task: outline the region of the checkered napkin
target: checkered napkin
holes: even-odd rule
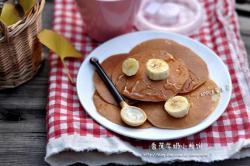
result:
[[[216,52],[228,67],[231,75],[233,86],[233,90],[232,97],[227,109],[219,119],[209,127],[203,131],[193,135],[181,139],[169,141],[142,141],[124,137],[112,132],[95,122],[84,110],[79,102],[76,91],[76,87],[71,84],[60,60],[54,53],[49,56],[50,71],[49,76],[49,93],[47,109],[47,151],[45,159],[49,164],[61,166],[79,162],[85,163],[91,165],[99,165],[108,163],[133,164],[142,164],[146,162],[156,163],[165,162],[172,162],[176,160],[186,161],[191,160],[206,162],[231,158],[239,158],[250,156],[250,73],[247,62],[247,55],[240,36],[238,22],[236,14],[234,10],[235,2],[230,0],[204,0],[200,1],[205,9],[206,18],[202,27],[196,34],[191,37],[203,43]],[[68,38],[82,54],[87,56],[99,43],[96,43],[89,38],[86,33],[74,0],[55,0],[54,13],[53,29]],[[67,63],[69,70],[75,79],[81,63],[81,60],[72,60]]]

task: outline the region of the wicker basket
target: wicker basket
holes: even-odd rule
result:
[[[41,63],[43,59],[42,54],[42,46],[39,42],[36,36],[39,31],[41,31],[42,25],[41,13],[43,9],[45,4],[45,0],[38,0],[37,4],[34,7],[27,17],[19,21],[13,25],[6,27],[0,20],[0,89],[12,88],[16,87],[29,80],[35,75],[40,67]]]

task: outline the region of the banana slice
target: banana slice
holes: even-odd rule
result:
[[[177,96],[173,97],[167,100],[164,106],[164,107],[168,114],[176,118],[181,118],[188,114],[188,113],[190,106],[189,102],[186,97],[180,96]]]
[[[167,78],[169,74],[169,65],[164,60],[160,59],[149,59],[146,64],[146,73],[149,78],[149,79],[154,80],[163,80]]]
[[[134,58],[128,58],[125,60],[124,61],[122,65],[122,71],[125,75],[130,76],[132,76],[136,74],[139,69],[139,62]]]

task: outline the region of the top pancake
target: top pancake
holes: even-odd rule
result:
[[[192,92],[186,95],[185,95],[190,103],[190,107],[189,112],[185,117],[181,118],[175,118],[169,115],[164,109],[164,102],[153,103],[145,102],[140,102],[137,106],[143,109],[147,115],[149,121],[155,126],[160,128],[179,129],[184,128],[188,128],[194,126],[204,120],[207,116],[213,112],[217,105],[219,101],[220,95],[216,92],[217,86],[212,80],[208,80],[207,82]]]
[[[189,71],[189,77],[182,88],[182,90],[178,93],[185,93],[193,91],[195,89],[201,85],[206,81],[208,80],[209,76],[209,74],[207,66],[205,62],[195,53],[190,49],[178,43],[171,40],[161,39],[155,39],[153,40],[149,40],[142,43],[133,48],[130,52],[130,55],[136,54],[142,52],[155,49],[156,50],[164,50],[171,54],[177,59],[181,59],[187,67]]]
[[[175,96],[182,88],[189,76],[188,71],[184,64],[177,60],[171,55],[167,52],[162,50],[155,50],[151,51],[146,51],[131,55],[128,57],[137,59],[139,63],[139,69],[136,75],[129,77],[122,73],[122,62],[116,66],[112,74],[112,80],[120,92],[127,97],[135,100],[157,102],[166,100],[170,97]],[[148,60],[153,58],[162,59],[166,61],[169,65],[170,69],[169,75],[167,79],[159,81],[153,81],[148,78],[146,74],[146,64]]]

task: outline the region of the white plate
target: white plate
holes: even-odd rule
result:
[[[77,80],[77,91],[80,101],[84,108],[90,116],[100,124],[105,127],[115,132],[128,137],[140,139],[145,140],[167,140],[179,138],[193,134],[198,132],[208,127],[220,117],[226,108],[229,102],[231,95],[232,88],[231,79],[227,68],[220,58],[211,50],[207,47],[197,41],[187,37],[178,34],[172,33],[163,32],[155,31],[143,31],[128,34],[117,37],[106,42],[101,45],[91,52],[82,64],[78,73]],[[216,82],[216,84],[224,90],[221,94],[221,98],[219,103],[215,111],[199,124],[190,128],[174,130],[172,129],[161,129],[157,128],[141,129],[137,129],[125,127],[115,124],[111,122],[103,117],[97,112],[94,104],[92,99],[95,89],[92,77],[94,73],[94,69],[89,62],[90,57],[97,57],[99,60],[101,62],[108,57],[112,55],[122,53],[126,53],[130,51],[134,46],[144,41],[157,38],[161,38],[170,39],[190,48],[200,56],[207,64],[210,74],[210,78]]]

